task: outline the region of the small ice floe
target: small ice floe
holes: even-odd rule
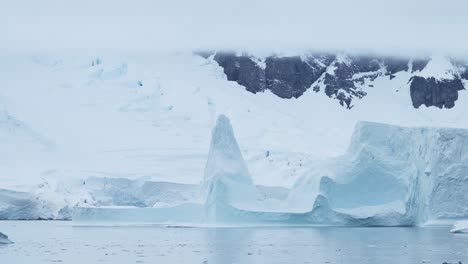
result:
[[[460,221],[456,221],[453,226],[451,230],[449,231],[452,233],[468,233],[468,220],[462,220]]]
[[[14,243],[12,241],[8,239],[8,236],[0,232],[0,244],[10,244]]]

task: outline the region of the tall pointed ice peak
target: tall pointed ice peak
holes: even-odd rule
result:
[[[241,153],[238,145],[234,135],[233,129],[231,125],[230,120],[224,115],[220,115],[217,120],[216,124],[212,131],[212,136],[211,140],[210,151],[217,151],[221,150],[221,154],[226,157],[237,158],[241,157]]]
[[[216,208],[227,205],[238,207],[244,207],[252,204],[256,199],[256,191],[244,160],[234,135],[232,127],[228,118],[224,115],[220,115],[213,130],[208,158],[205,169],[205,173],[202,185],[202,195],[206,202],[206,206]]]

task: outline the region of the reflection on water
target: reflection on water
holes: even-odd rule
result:
[[[468,261],[468,235],[448,233],[448,228],[383,228],[287,227],[237,228],[166,228],[155,226],[99,227],[74,227],[68,222],[25,222],[0,222],[0,230],[9,236],[16,244],[0,246],[0,263],[116,263],[295,263],[435,263]]]

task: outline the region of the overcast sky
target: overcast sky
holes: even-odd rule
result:
[[[240,49],[269,51],[307,49],[338,49],[381,52],[439,52],[468,54],[468,0],[394,0],[390,1],[372,0],[325,0],[321,1],[295,0],[276,1],[272,0],[233,0],[229,1],[215,0],[134,0],[130,1],[116,0],[13,0],[0,0],[0,49],[7,51],[141,51],[211,49]]]

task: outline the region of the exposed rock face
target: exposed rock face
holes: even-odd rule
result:
[[[258,58],[252,55],[221,52],[215,54],[213,58],[223,69],[229,81],[234,81],[243,86],[249,91],[253,93],[263,92],[269,90],[279,97],[287,99],[301,97],[310,87],[317,93],[322,92],[329,97],[336,100],[343,106],[349,109],[353,107],[355,101],[366,96],[369,89],[380,89],[372,84],[376,78],[388,76],[392,80],[400,72],[407,72],[411,74],[409,78],[411,99],[415,108],[424,105],[428,107],[433,106],[441,108],[452,108],[458,98],[458,91],[463,90],[465,86],[461,80],[468,80],[468,62],[460,60],[450,60],[457,70],[453,78],[440,80],[429,76],[422,77],[418,76],[426,67],[432,59],[426,58],[418,58],[412,59],[408,58],[379,56],[350,56],[345,54],[317,53],[311,53],[301,56],[271,56],[264,58]],[[206,54],[200,54],[206,58]]]
[[[235,81],[241,85],[245,86],[247,90],[253,93],[264,91],[266,88],[265,71],[248,56],[236,56],[235,54],[223,53],[217,53],[214,58],[223,69],[229,81]]]
[[[468,59],[464,60],[458,59],[452,59],[452,63],[456,66],[460,74],[460,78],[464,80],[468,80]]]
[[[461,73],[460,76],[462,79],[467,80],[468,80],[468,68],[464,70],[465,71]]]
[[[413,59],[412,62],[412,73],[419,71],[421,71],[426,67],[430,60],[428,59]]]
[[[326,69],[323,63],[321,63],[314,58],[309,58],[304,60],[300,57],[297,56],[293,57],[286,57],[282,58],[270,57],[266,59],[265,77],[267,89],[271,90],[275,94],[283,98],[297,98],[303,94],[323,73]]]
[[[395,76],[393,75],[395,74],[402,71],[408,71],[409,69],[409,60],[405,58],[400,58],[386,57],[388,58],[384,58],[384,64],[386,68],[386,75],[389,75],[392,80]]]
[[[328,97],[337,99],[342,106],[346,106],[348,108],[352,108],[352,102],[353,98],[363,98],[367,93],[361,89],[358,84],[364,85],[366,80],[369,79],[373,80],[380,74],[376,72],[381,68],[380,62],[370,57],[357,57],[351,58],[345,57],[343,58],[337,58],[331,65],[331,69],[326,72],[323,79],[323,84],[325,93]],[[321,90],[321,79],[318,83],[313,90],[317,92]],[[363,73],[360,77],[355,77],[356,73]]]
[[[421,105],[430,106],[435,106],[439,108],[451,108],[455,106],[455,102],[458,98],[458,91],[465,89],[461,80],[457,78],[453,80],[438,80],[433,77],[429,78],[414,76],[411,81],[410,90],[412,102],[414,107],[418,109]]]

